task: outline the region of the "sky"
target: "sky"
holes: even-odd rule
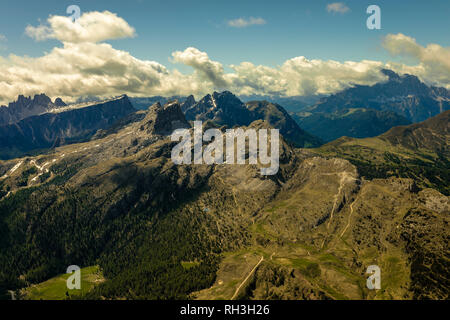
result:
[[[396,71],[416,74],[425,82],[450,88],[450,2],[446,0],[333,1],[311,0],[307,1],[201,0],[133,0],[125,1],[107,0],[56,0],[44,1],[3,0],[0,4],[0,67],[6,71],[0,77],[0,102],[10,101],[19,94],[29,95],[42,92],[71,99],[83,95],[109,96],[124,93],[134,96],[185,94],[192,93],[199,96],[212,90],[228,89],[243,94],[307,95],[332,93],[356,83],[370,84],[383,79],[378,69],[388,67]],[[381,11],[381,30],[369,30],[366,26],[367,6],[377,4]],[[82,12],[77,26],[70,24],[66,8],[77,4]]]

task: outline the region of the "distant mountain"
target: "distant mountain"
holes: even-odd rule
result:
[[[381,71],[388,77],[388,81],[369,86],[358,85],[322,99],[314,105],[305,109],[304,111],[313,112],[335,113],[344,109],[359,108],[365,108],[383,111],[392,111],[404,117],[413,122],[418,122],[423,121],[446,110],[450,109],[450,93],[446,88],[430,87],[423,83],[415,76],[406,74],[401,76],[390,70],[385,69]]]
[[[325,95],[319,95],[297,96],[287,96],[287,97],[275,95],[270,96],[266,95],[240,95],[239,97],[242,101],[246,102],[253,101],[263,101],[263,100],[282,105],[285,110],[289,112],[300,112],[305,108],[314,104],[320,100],[320,99],[325,97]]]
[[[73,104],[89,103],[94,102],[98,102],[104,100],[106,100],[97,96],[91,95],[84,95],[86,96],[81,96],[77,98]]]
[[[198,120],[205,121],[210,120],[220,125],[225,125],[229,127],[238,126],[247,126],[252,122],[258,120],[265,120],[273,127],[279,129],[281,134],[290,142],[299,147],[313,147],[321,144],[321,140],[302,130],[284,109],[279,105],[263,101],[253,101],[246,104],[229,91],[225,91],[221,93],[214,92],[212,95],[208,94],[198,102],[185,111],[186,120]]]
[[[343,136],[347,136],[361,138],[377,136],[395,126],[406,125],[412,122],[423,121],[450,108],[450,92],[444,88],[430,87],[420,81],[417,77],[410,75],[401,76],[390,70],[381,70],[388,77],[388,81],[379,83],[372,86],[364,86],[358,85],[322,99],[313,105],[291,115],[301,127],[326,141],[331,141]]]
[[[4,159],[20,156],[34,150],[50,148],[70,142],[76,142],[88,139],[99,129],[105,129],[120,119],[133,112],[136,111],[129,101],[126,95],[117,98],[104,101],[63,107],[60,107],[41,114],[28,117],[16,123],[2,126],[0,126],[0,158]]]
[[[169,102],[174,100],[178,100],[182,104],[187,98],[183,96],[173,96],[169,97],[157,96],[152,96],[150,97],[130,97],[129,99],[133,106],[138,110],[146,110],[152,105],[158,102],[163,105]]]
[[[28,117],[36,115],[47,112],[53,109],[66,106],[66,104],[58,97],[53,103],[50,98],[44,94],[34,95],[34,98],[19,95],[17,101],[12,102],[7,106],[0,106],[0,125],[12,124],[17,122]]]
[[[391,111],[382,111],[373,109],[359,108],[353,109],[345,109],[332,113],[318,112],[314,113],[308,112],[293,114],[292,118],[296,120],[299,126],[316,136],[321,138],[326,141],[331,141],[341,137],[346,136],[358,138],[373,137],[385,132],[394,126],[405,125],[412,123],[408,119]]]

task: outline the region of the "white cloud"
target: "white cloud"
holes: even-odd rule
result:
[[[210,60],[207,53],[201,51],[193,47],[189,47],[183,51],[177,51],[172,53],[173,61],[187,65],[193,67],[195,71],[199,76],[203,80],[210,81],[215,87],[220,88],[224,88],[227,86],[227,82],[224,78],[224,70],[222,65],[218,62]]]
[[[26,27],[26,34],[37,41],[41,41],[49,39],[57,39],[63,42],[77,43],[84,42],[98,42],[110,39],[117,39],[135,36],[135,30],[126,21],[115,14],[108,11],[102,12],[89,12],[85,13],[74,23],[70,17],[62,16],[50,16],[47,21],[49,25],[40,25],[36,27],[30,25]]]
[[[424,81],[450,88],[450,63],[449,49],[433,44],[423,47],[416,43],[414,39],[401,34],[387,36],[382,44],[391,54],[412,57],[417,60],[418,64],[410,66],[398,63],[387,63],[366,60],[341,62],[330,60],[308,59],[302,56],[289,59],[279,66],[272,67],[245,62],[235,65],[228,66],[232,71],[226,72],[223,64],[212,59],[207,53],[192,47],[172,53],[172,62],[186,65],[193,68],[193,72],[188,74],[182,73],[176,69],[170,70],[163,65],[154,61],[135,58],[129,52],[115,49],[110,44],[98,42],[99,39],[112,38],[111,32],[107,37],[103,31],[101,36],[86,36],[68,32],[71,36],[57,36],[63,44],[38,58],[13,55],[6,57],[0,56],[0,103],[4,104],[17,98],[18,94],[31,95],[44,92],[53,98],[59,96],[68,101],[73,100],[80,96],[93,95],[103,97],[109,97],[125,93],[134,96],[144,96],[161,95],[165,96],[194,94],[199,97],[214,90],[229,90],[237,94],[273,94],[289,96],[294,95],[327,94],[333,93],[356,84],[370,85],[387,78],[378,71],[383,68],[389,68],[402,73],[406,72],[418,75]],[[52,26],[52,32],[58,29]]]
[[[350,10],[348,6],[341,2],[334,2],[336,3],[331,3],[326,6],[326,10],[329,12],[334,13],[338,13],[342,14],[346,13]]]
[[[443,85],[450,89],[450,47],[443,47],[437,44],[429,44],[425,47],[418,44],[414,38],[413,38],[400,33],[398,34],[390,34],[385,37],[383,41],[383,46],[391,55],[395,56],[408,57],[413,59],[419,64],[412,66],[396,63],[391,63],[391,67],[399,72],[415,74],[425,81],[437,85]]]
[[[6,36],[5,36],[2,34],[0,34],[0,41],[7,41],[7,40]]]
[[[247,19],[245,18],[240,18],[232,20],[229,20],[227,23],[229,26],[239,28],[247,27],[253,25],[262,25],[266,24],[266,22],[263,18],[259,17],[257,18],[251,17]]]
[[[248,62],[244,62],[236,66],[232,66],[235,73],[231,78],[234,87],[242,94],[257,94],[298,95],[325,94],[333,93],[346,88],[355,83],[362,84],[372,84],[385,79],[385,78],[379,71],[383,66],[382,62],[370,61],[355,62],[349,61],[343,63],[331,60],[326,61],[320,60],[310,60],[302,56],[288,60],[278,67],[274,68],[263,66],[257,66]]]

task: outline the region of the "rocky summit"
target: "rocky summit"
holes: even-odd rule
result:
[[[41,114],[49,111],[55,108],[66,106],[66,105],[61,98],[56,98],[53,103],[50,98],[44,94],[34,95],[34,98],[19,95],[17,101],[12,102],[7,105],[9,106],[0,106],[0,126],[15,123],[19,121],[28,117]]]
[[[189,128],[190,126],[186,120],[181,108],[180,104],[176,101],[170,102],[162,106],[159,102],[154,104],[150,107],[147,115],[144,120],[145,124],[142,126],[150,133],[162,135],[170,135],[174,130],[182,128]]]
[[[67,143],[71,143],[88,140],[97,130],[107,128],[130,113],[136,111],[129,101],[126,95],[103,101],[77,105],[63,106],[59,100],[58,102],[61,106],[51,109],[37,115],[27,117],[13,124],[0,126],[0,158],[9,158],[21,156],[39,150],[43,150]],[[44,95],[34,99],[40,103],[48,102],[50,100]],[[29,101],[25,98],[20,98],[19,101]]]
[[[286,111],[282,106],[264,101],[252,101],[244,104],[241,100],[229,91],[225,91],[221,93],[214,92],[212,95],[208,94],[185,111],[186,119],[191,120],[211,121],[216,124],[230,128],[234,126],[246,126],[257,120],[262,120],[266,121],[275,128],[280,130],[285,139],[297,147],[314,147],[322,144],[322,140],[302,130]]]

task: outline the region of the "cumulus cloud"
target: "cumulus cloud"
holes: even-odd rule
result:
[[[326,94],[333,93],[346,88],[356,83],[361,84],[372,84],[386,79],[379,71],[383,66],[382,62],[370,61],[353,62],[349,61],[343,63],[331,60],[326,61],[320,60],[310,60],[302,56],[288,60],[278,67],[274,68],[263,66],[257,66],[248,62],[244,62],[236,66],[232,66],[235,73],[230,79],[235,87],[239,90],[241,94],[264,94],[283,95],[287,96],[298,95]]]
[[[252,17],[251,17],[247,19],[245,18],[240,18],[228,21],[227,24],[231,27],[241,28],[246,27],[253,25],[262,25],[266,24],[266,22],[263,18],[259,17],[258,18]]]
[[[28,25],[25,31],[27,35],[33,38],[37,41],[41,41],[49,39],[56,39],[62,42],[78,43],[85,42],[98,42],[111,39],[117,39],[135,36],[135,30],[126,21],[115,14],[108,11],[100,12],[86,12],[74,23],[70,17],[62,16],[50,16],[47,21],[48,25],[40,25],[36,27]]]
[[[438,85],[443,85],[450,89],[450,47],[443,47],[437,44],[429,44],[425,47],[418,44],[414,38],[413,38],[400,33],[396,34],[390,34],[385,37],[383,41],[383,46],[391,55],[411,58],[419,64],[412,66],[410,66],[398,63],[391,63],[392,68],[402,73],[409,73],[417,75],[424,81]]]
[[[342,14],[346,13],[350,10],[348,6],[341,2],[334,2],[336,3],[331,3],[326,6],[326,10],[331,13],[338,13]]]
[[[115,49],[111,44],[103,43],[98,39],[110,39],[122,33],[112,32],[100,32],[100,36],[94,36],[87,32],[70,31],[60,33],[54,37],[63,43],[40,57],[32,57],[12,55],[5,57],[0,56],[0,102],[4,104],[15,99],[19,94],[30,95],[44,92],[53,98],[59,96],[68,101],[72,101],[81,96],[92,95],[102,97],[109,97],[125,93],[134,96],[144,96],[161,95],[165,96],[194,94],[198,97],[216,90],[228,90],[241,95],[257,94],[290,96],[297,95],[330,94],[357,84],[370,85],[386,79],[379,69],[390,68],[401,73],[411,73],[417,75],[426,82],[450,87],[449,49],[433,44],[424,47],[416,43],[414,39],[401,34],[387,36],[383,42],[384,47],[393,55],[408,56],[417,60],[417,64],[410,66],[398,63],[387,63],[366,60],[341,62],[332,60],[309,59],[302,56],[291,58],[280,65],[272,67],[245,62],[235,65],[227,66],[232,70],[227,72],[223,64],[213,59],[205,52],[192,47],[172,53],[171,62],[190,66],[194,71],[186,74],[174,69],[169,69],[157,62],[135,58],[129,52]],[[50,24],[51,33],[56,34],[56,30],[67,30]],[[81,24],[82,28],[89,31],[88,24]],[[88,16],[94,17],[99,15],[86,12]],[[105,27],[100,24],[97,28],[102,31]],[[126,33],[131,36],[135,31]]]
[[[196,73],[198,73],[200,79],[209,81],[216,87],[220,88],[224,88],[227,86],[227,82],[224,78],[224,70],[222,65],[218,62],[210,60],[210,59],[206,53],[192,47],[190,47],[182,51],[177,51],[172,53],[173,61],[187,65],[192,67]]]
[[[0,34],[0,41],[5,41],[8,39],[2,34]]]
[[[135,94],[152,88],[156,93],[159,89],[170,93],[172,83],[168,83],[168,72],[165,67],[155,62],[136,59],[127,52],[114,49],[110,44],[83,43],[77,44],[67,43],[61,48],[54,48],[50,53],[38,58],[20,57],[12,54],[8,59],[0,59],[0,65],[3,71],[0,77],[0,90],[4,96],[12,98],[21,93],[28,95],[44,92],[51,96],[61,96],[71,101],[72,97],[86,95],[111,96],[121,92]]]

